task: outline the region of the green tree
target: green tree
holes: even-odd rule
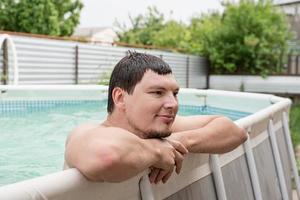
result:
[[[43,34],[57,36],[68,36],[72,34],[74,29],[79,22],[80,12],[83,7],[81,0],[18,0],[1,0],[0,5],[0,29],[10,31],[23,32],[39,34]]]
[[[83,3],[79,0],[52,0],[58,12],[58,18],[60,31],[60,35],[68,35],[66,36],[72,35],[74,28],[79,24],[80,20],[80,14],[81,10],[83,7]]]
[[[216,44],[213,43],[218,41],[214,38],[217,38],[218,28],[221,24],[221,20],[220,19],[221,17],[219,13],[212,13],[208,15],[207,14],[201,15],[202,16],[192,18],[189,26],[188,27],[188,32],[190,36],[187,40],[188,45],[186,49],[187,52],[195,54],[199,54],[203,55],[204,54],[208,55],[214,52],[207,52],[207,51],[211,50],[206,47],[212,47]]]
[[[131,23],[131,27],[127,28],[126,26],[121,26],[118,23],[118,27],[122,30],[118,32],[119,40],[120,42],[124,42],[130,44],[151,45],[153,45],[153,38],[155,33],[163,28],[164,18],[163,14],[162,14],[158,11],[156,7],[148,7],[147,11],[148,12],[144,15],[141,14],[135,17],[128,16],[130,17],[129,18]]]
[[[190,52],[197,52],[206,55],[209,59],[215,73],[235,73],[260,74],[264,76],[271,73],[280,72],[283,58],[287,51],[287,42],[291,37],[285,15],[273,6],[271,1],[267,0],[240,0],[240,3],[226,3],[223,15],[217,14],[216,13],[211,15],[193,19],[190,28],[192,39],[197,44],[194,44],[195,48],[191,47]]]
[[[144,15],[141,14],[136,17],[130,17],[131,26],[128,28],[125,26],[121,26],[118,22],[117,26],[121,29],[118,33],[119,38],[119,42],[124,42],[129,44],[138,45],[151,45],[157,47],[183,49],[186,44],[184,38],[188,37],[186,26],[182,23],[177,22],[173,20],[166,21],[163,14],[159,12],[156,7],[148,7],[146,14]]]
[[[187,26],[182,23],[177,22],[173,20],[169,20],[171,21],[167,21],[161,29],[153,33],[153,45],[155,46],[164,47],[172,49],[177,49],[181,51],[185,51],[185,49],[189,47],[186,41],[189,39],[189,33],[187,30]]]

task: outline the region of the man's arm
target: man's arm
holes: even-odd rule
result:
[[[76,167],[85,176],[92,181],[120,182],[136,175],[151,166],[168,171],[173,171],[174,166],[176,163],[176,149],[165,140],[153,139],[142,139],[127,131],[119,128],[96,127],[87,129],[78,129],[73,132],[67,140],[65,156],[69,167]],[[181,144],[183,149],[185,147]]]
[[[177,116],[172,127],[173,134],[167,139],[173,139],[179,141],[184,145],[185,145],[189,152],[200,153],[224,153],[228,152],[232,150],[241,144],[247,139],[247,135],[244,129],[237,126],[229,119],[225,117],[221,116],[189,116],[185,117],[181,116]]]

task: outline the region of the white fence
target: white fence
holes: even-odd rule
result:
[[[210,75],[209,80],[209,85],[211,89],[225,90],[236,91],[259,92],[263,93],[284,94],[300,94],[300,76],[269,76],[263,79],[261,76],[229,75]]]
[[[77,42],[37,38],[21,36],[17,36],[11,35],[17,50],[19,69],[19,84],[23,85],[34,84],[96,84],[108,78],[111,71],[115,65],[121,58],[125,56],[128,50],[135,50],[139,52],[144,52],[158,56],[169,63],[178,82],[181,87],[206,88],[206,72],[207,66],[206,59],[202,57],[190,55],[160,51],[109,46],[102,46]],[[8,44],[8,56],[4,57],[2,48],[0,51],[0,76],[7,79],[8,84],[13,82],[13,75],[11,47]],[[8,71],[7,76],[3,76],[4,65],[3,64],[4,59],[8,59]]]

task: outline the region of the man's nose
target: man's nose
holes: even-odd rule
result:
[[[166,98],[164,105],[165,108],[174,108],[178,107],[178,102],[176,97],[172,94],[170,96],[169,94]]]

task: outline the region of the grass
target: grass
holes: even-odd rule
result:
[[[295,150],[296,152],[296,147],[300,145],[300,103],[299,101],[296,103],[292,104],[291,109],[289,115],[289,125],[291,134],[292,142]],[[296,163],[298,171],[298,174],[300,174],[300,158],[296,156]],[[291,188],[296,189],[296,186],[294,180]]]
[[[297,104],[293,104],[290,111],[289,122],[291,134],[292,139],[293,143],[294,148],[295,147],[299,145],[300,145],[300,103],[295,103]]]
[[[289,123],[291,134],[291,136],[294,148],[296,151],[296,147],[300,145],[300,102],[296,103],[294,103],[291,108],[289,116]],[[298,174],[300,171],[300,158],[296,156],[296,163],[298,170]],[[293,188],[296,188],[294,185]]]

